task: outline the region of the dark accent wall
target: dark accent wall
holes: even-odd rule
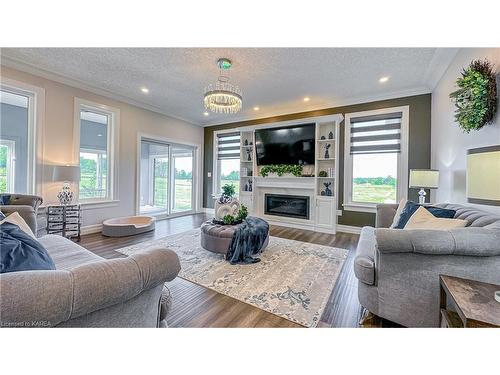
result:
[[[240,122],[231,123],[204,128],[204,166],[203,207],[213,208],[212,193],[212,178],[207,177],[208,172],[213,172],[213,139],[214,131],[219,130],[299,119],[341,113],[341,114],[373,110],[391,107],[404,106],[409,105],[409,162],[408,169],[430,169],[431,137],[431,94],[425,94],[414,96],[384,100],[374,102],[296,113]],[[338,175],[339,179],[339,190],[338,194],[339,208],[342,212],[342,216],[337,219],[339,224],[355,226],[374,225],[375,221],[375,214],[344,210],[342,205],[343,201],[344,149],[344,128],[342,123],[340,128],[339,151],[340,158]],[[418,201],[418,195],[416,189],[409,189],[409,199]]]

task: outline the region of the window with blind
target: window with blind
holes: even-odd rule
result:
[[[406,196],[407,184],[407,121],[408,107],[399,107],[374,111],[346,114],[345,119],[345,150],[344,205],[348,209],[364,211],[373,211],[377,203],[395,203]]]
[[[220,194],[222,186],[229,184],[234,186],[237,194],[239,193],[240,163],[240,153],[241,149],[240,142],[240,132],[232,132],[230,133],[221,133],[216,135],[216,143],[215,147],[216,151],[216,163],[214,185],[214,194]]]

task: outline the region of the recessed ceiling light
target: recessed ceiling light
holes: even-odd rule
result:
[[[310,101],[310,98],[309,97],[305,97],[304,96],[303,101],[306,102]]]
[[[261,108],[257,106],[253,107],[254,112],[255,111],[257,111]]]
[[[100,134],[97,134],[98,137],[102,137],[103,135],[99,133]]]
[[[145,87],[143,87],[142,86],[141,91],[146,94],[149,93],[149,89]]]
[[[203,112],[204,116],[209,116],[209,112],[204,112],[204,114]]]
[[[388,81],[389,79],[389,77],[387,76],[383,76],[385,77],[381,77],[379,80],[380,83],[384,83]]]

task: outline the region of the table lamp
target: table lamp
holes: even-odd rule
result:
[[[418,195],[419,193],[419,204],[425,204],[425,199],[426,193],[424,189],[426,188],[431,189],[437,189],[439,180],[439,170],[410,169],[409,188],[416,188],[420,189]]]
[[[64,165],[58,165],[54,167],[53,172],[53,176],[52,180],[55,182],[62,182],[64,183],[61,191],[57,194],[57,198],[58,198],[61,205],[66,205],[70,204],[73,200],[74,194],[70,186],[71,182],[79,182],[80,178],[80,166]]]
[[[500,145],[471,149],[467,151],[467,160],[466,183],[467,199],[469,203],[488,205],[500,206]]]

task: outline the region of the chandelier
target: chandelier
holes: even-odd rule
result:
[[[204,101],[205,108],[215,113],[236,113],[242,108],[242,93],[238,86],[235,86],[229,83],[228,72],[232,64],[230,60],[225,58],[221,58],[216,62],[220,72],[217,82],[209,85],[205,88]]]

